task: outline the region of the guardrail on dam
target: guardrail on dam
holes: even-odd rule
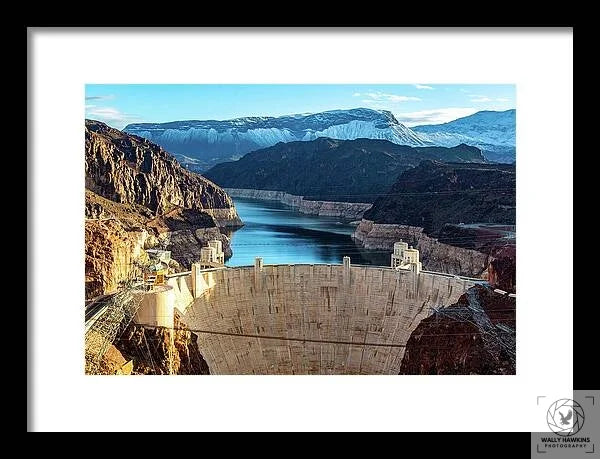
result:
[[[420,321],[431,314],[433,307],[439,308],[452,304],[469,288],[482,280],[425,271],[415,272],[375,266],[325,265],[262,265],[262,261],[254,266],[216,268],[203,270],[194,264],[190,274],[168,278],[168,287],[147,294],[135,318],[136,323],[173,328],[175,313],[198,337],[198,346],[212,374],[398,374],[407,340]]]

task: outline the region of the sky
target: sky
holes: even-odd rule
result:
[[[493,110],[500,111],[515,108],[515,85],[455,85],[418,83],[397,85],[346,84],[342,85],[204,85],[136,84],[85,85],[85,117],[100,120],[120,130],[129,123],[146,122],[163,122],[183,120],[223,120],[248,116],[278,116],[301,113],[314,113],[328,110],[364,107],[391,111],[399,121],[407,126],[444,123],[483,110]]]

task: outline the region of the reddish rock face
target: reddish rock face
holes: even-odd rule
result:
[[[197,335],[190,331],[176,318],[173,330],[158,328],[148,328],[141,325],[130,324],[114,345],[125,360],[133,360],[133,374],[186,374],[201,375],[210,374],[208,365],[201,354],[197,345]]]
[[[146,140],[121,132],[97,121],[85,120],[85,162],[86,184],[85,207],[85,266],[86,298],[91,298],[117,290],[120,282],[141,274],[135,264],[144,259],[144,250],[159,245],[172,252],[172,257],[182,269],[189,269],[191,263],[199,259],[201,247],[206,246],[209,239],[222,240],[226,257],[231,255],[229,240],[218,227],[239,226],[241,222],[230,197],[218,186],[201,176],[187,171],[167,152]]]
[[[488,282],[494,287],[512,293],[516,292],[516,251],[514,246],[512,247],[508,247],[502,250],[495,255],[488,269]]]
[[[142,275],[136,267],[135,261],[143,250],[148,234],[145,230],[130,230],[117,220],[93,220],[85,222],[85,290],[86,298],[92,298],[106,293],[113,292],[118,288],[120,282],[125,280],[134,275]]]
[[[171,210],[174,206],[194,210],[219,210],[217,219],[221,220],[219,226],[238,225],[240,222],[231,199],[222,189],[202,176],[190,172],[184,168],[168,153],[158,146],[144,139],[121,132],[97,121],[86,120],[85,131],[85,162],[86,188],[103,197],[119,203],[137,204],[145,207],[159,215]]]
[[[408,341],[402,363],[400,374],[515,374],[515,341],[516,319],[515,298],[495,293],[492,288],[477,285],[468,290],[455,304],[443,309],[422,321],[414,331]]]

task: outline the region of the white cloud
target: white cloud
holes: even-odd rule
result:
[[[480,95],[471,95],[471,97],[470,101],[473,102],[478,103],[491,102],[494,100],[486,96]]]
[[[112,107],[99,107],[92,105],[86,105],[86,117],[104,122],[117,129],[121,129],[130,123],[144,121],[140,116],[121,112],[119,109]]]
[[[430,86],[427,85],[415,84],[415,88],[420,89],[429,90],[433,90],[434,88]]]
[[[389,110],[390,108],[390,104],[389,102],[379,101],[371,99],[362,99],[361,103],[373,109]]]
[[[471,102],[479,103],[492,102],[507,102],[511,99],[505,98],[496,98],[490,97],[486,95],[480,95],[470,94],[469,97]]]
[[[421,101],[421,99],[417,97],[393,94],[378,92],[369,92],[365,93],[354,93],[353,96],[358,97],[363,97],[368,98],[362,101],[365,102],[367,100],[371,101],[375,101],[397,103],[411,101]]]
[[[109,95],[103,95],[91,96],[87,96],[86,95],[85,100],[110,100],[115,99],[115,95],[111,94]]]
[[[428,124],[439,124],[451,121],[463,117],[468,116],[478,111],[477,109],[473,108],[449,107],[450,108],[445,108],[426,110],[404,113],[395,113],[395,116],[398,121],[410,127],[412,126]]]

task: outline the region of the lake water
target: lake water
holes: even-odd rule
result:
[[[352,264],[388,264],[390,254],[364,250],[356,245],[351,237],[355,227],[340,222],[338,218],[307,215],[296,212],[286,205],[273,201],[268,201],[234,198],[237,211],[245,226],[231,234],[233,255],[225,264],[229,266],[253,265],[255,256],[262,256],[264,264],[321,263],[330,263],[341,264],[343,256],[350,256]]]

